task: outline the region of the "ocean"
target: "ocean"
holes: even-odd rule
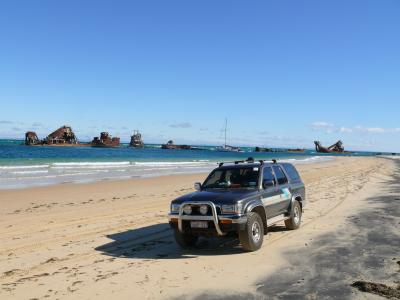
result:
[[[330,160],[334,155],[321,155],[312,150],[307,150],[303,153],[263,153],[253,152],[253,148],[243,148],[244,152],[237,153],[233,152],[222,152],[214,151],[215,147],[211,146],[199,146],[202,150],[162,150],[159,145],[149,145],[141,149],[128,148],[126,143],[119,148],[64,147],[40,146],[24,146],[22,140],[0,140],[0,189],[9,189],[51,185],[65,183],[80,183],[107,180],[114,180],[158,176],[164,175],[208,172],[217,166],[217,162],[226,161],[242,160],[250,157],[267,160],[276,159],[299,164]],[[357,152],[351,155],[364,156],[377,155],[372,152]]]

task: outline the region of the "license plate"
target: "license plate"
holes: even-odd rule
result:
[[[208,228],[208,222],[204,221],[191,221],[190,224],[191,224],[191,228]]]

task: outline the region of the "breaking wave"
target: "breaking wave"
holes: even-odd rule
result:
[[[19,188],[48,185],[69,182],[73,183],[99,181],[102,180],[114,180],[130,178],[150,177],[177,174],[208,173],[217,166],[217,162],[209,160],[192,160],[190,161],[129,161],[103,162],[99,161],[95,162],[58,162],[28,165],[12,165],[0,166],[0,189],[9,188]],[[325,155],[324,157],[304,157],[297,159],[285,159],[279,160],[298,164],[313,163],[333,159]]]

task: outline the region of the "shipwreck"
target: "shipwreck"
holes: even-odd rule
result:
[[[40,145],[41,143],[41,142],[38,137],[36,133],[32,131],[29,131],[25,133],[25,145]]]
[[[293,148],[291,149],[290,149],[285,150],[290,153],[304,153],[306,150],[302,148]]]
[[[275,150],[271,148],[255,147],[255,150],[253,151],[258,152],[275,152]]]
[[[130,147],[139,148],[143,148],[144,146],[140,132],[138,130],[134,130],[134,132],[132,136],[131,135],[131,140],[129,145]]]
[[[323,147],[320,142],[321,141],[314,141],[316,151],[322,153],[352,153],[348,151],[344,151],[343,142],[340,140],[334,144],[328,147]]]
[[[25,145],[40,145],[59,146],[80,145],[71,127],[64,125],[48,135],[45,139],[40,140],[35,132],[29,131],[25,133]]]
[[[78,144],[78,141],[71,127],[69,126],[64,125],[56,130],[50,134],[43,140],[43,144],[52,145],[63,145],[65,144],[74,145]]]
[[[304,153],[305,151],[305,149],[298,148],[290,149],[281,149],[269,148],[255,147],[255,152],[264,152],[281,153]]]
[[[91,143],[91,146],[94,147],[119,147],[120,145],[120,138],[118,137],[113,137],[107,132],[101,132],[100,135],[100,137],[94,137]]]
[[[186,150],[190,150],[193,148],[189,145],[177,145],[171,140],[170,140],[166,143],[168,144],[164,144],[160,147],[163,149],[171,149]]]

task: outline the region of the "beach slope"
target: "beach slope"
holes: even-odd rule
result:
[[[70,184],[39,188],[0,191],[0,298],[44,299],[97,298],[142,299],[223,297],[233,295],[244,298],[253,298],[271,296],[303,296],[309,298],[338,295],[343,298],[368,295],[349,285],[358,280],[375,281],[392,286],[398,278],[399,240],[398,225],[400,221],[398,200],[400,196],[397,163],[388,158],[340,158],[327,162],[299,166],[299,170],[306,184],[308,204],[304,212],[302,228],[295,231],[286,231],[282,225],[272,227],[261,250],[251,253],[243,253],[236,239],[221,239],[201,240],[199,249],[182,251],[174,242],[166,219],[170,200],[192,190],[193,182],[203,180],[206,174],[184,175],[88,184]]]

